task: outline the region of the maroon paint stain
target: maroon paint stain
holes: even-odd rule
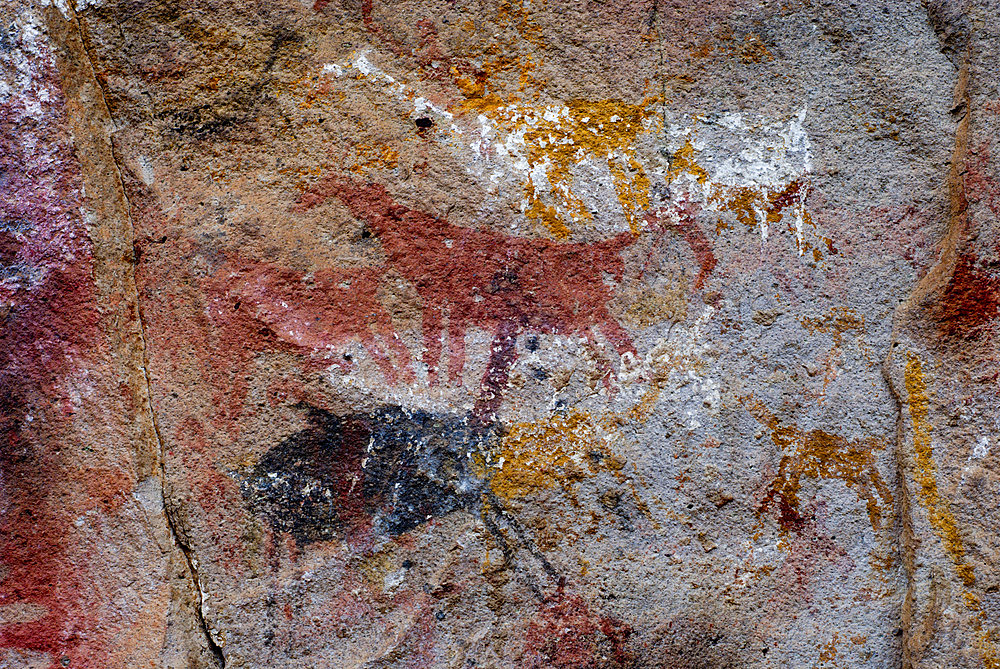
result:
[[[359,341],[376,363],[388,383],[396,385],[400,375],[406,382],[414,379],[409,352],[396,335],[389,313],[378,299],[381,269],[321,269],[309,275],[234,255],[203,285],[207,298],[207,316],[218,328],[216,350],[208,353],[206,361],[219,388],[227,393],[228,414],[233,417],[239,414],[246,394],[246,368],[257,353],[268,350],[312,353],[321,364],[326,360],[346,367],[350,360],[343,355],[331,356],[352,341]],[[395,354],[395,362],[387,349]]]
[[[496,396],[482,402],[481,413],[492,413],[511,365],[516,359],[515,338],[522,332],[586,336],[593,326],[622,354],[635,351],[631,337],[607,309],[613,293],[604,280],[605,274],[620,282],[625,268],[619,252],[634,243],[637,237],[627,232],[597,243],[559,243],[548,240],[522,238],[450,224],[445,220],[397,204],[381,184],[362,184],[332,176],[301,197],[297,209],[308,209],[334,196],[376,232],[390,265],[411,282],[423,301],[424,359],[432,386],[438,382],[438,365],[442,356],[442,335],[449,335],[449,380],[460,384],[465,358],[465,330],[472,326],[494,331],[493,353],[482,387]]]
[[[939,325],[945,334],[952,337],[978,337],[983,333],[985,325],[998,317],[1000,310],[1000,278],[979,269],[977,258],[973,253],[959,255],[950,279],[944,291],[939,319]]]
[[[977,147],[970,150],[968,158],[966,162],[963,183],[964,188],[962,195],[968,200],[961,203],[963,209],[971,201],[985,204],[990,210],[995,220],[1000,218],[1000,186],[991,175],[992,151],[989,143],[984,141]]]
[[[539,612],[529,625],[525,639],[525,666],[530,668],[587,669],[606,669],[632,667],[635,657],[625,646],[633,631],[629,626],[609,617],[595,615],[581,597],[560,592],[543,601]]]
[[[75,411],[67,392],[67,381],[83,370],[93,369],[98,340],[98,319],[92,282],[92,254],[81,215],[81,176],[65,123],[64,102],[54,67],[41,40],[29,47],[16,45],[32,70],[30,84],[0,104],[0,270],[5,278],[0,287],[0,494],[0,607],[25,607],[34,612],[22,621],[0,624],[0,647],[48,654],[55,669],[65,660],[72,666],[108,666],[105,640],[98,617],[99,578],[78,563],[81,545],[75,537],[73,518],[93,508],[111,512],[128,481],[110,479],[76,495],[60,488],[72,480],[93,482],[94,472],[77,468],[65,451],[81,447],[73,422]],[[41,108],[42,114],[25,112],[31,103]]]
[[[788,554],[781,566],[774,572],[771,581],[773,588],[772,593],[763,609],[769,613],[760,626],[759,633],[766,638],[782,627],[789,617],[794,618],[803,605],[812,602],[814,588],[818,580],[831,578],[824,570],[826,565],[836,566],[844,578],[856,565],[847,551],[837,543],[835,538],[828,533],[823,519],[826,513],[825,504],[821,503],[810,509],[799,534],[790,536],[787,545]]]
[[[801,532],[805,526],[807,520],[799,513],[796,500],[790,500],[786,494],[779,487],[772,485],[758,507],[758,515],[764,514],[773,506],[777,507],[778,513],[777,521],[781,529],[785,532]]]

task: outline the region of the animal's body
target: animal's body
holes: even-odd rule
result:
[[[514,344],[520,332],[587,336],[594,327],[622,354],[635,351],[631,337],[610,313],[608,305],[614,294],[605,279],[621,280],[625,265],[619,253],[637,239],[630,232],[596,243],[564,243],[504,235],[497,232],[464,227],[396,203],[383,186],[330,178],[301,199],[300,208],[306,209],[334,196],[371,229],[382,245],[388,264],[412,284],[422,300],[424,353],[430,383],[437,383],[443,333],[448,332],[450,380],[460,384],[465,357],[464,345],[467,328],[476,327],[492,331],[495,336],[489,369],[484,377],[484,391],[500,392],[494,385],[506,382],[506,374],[515,357]]]
[[[207,315],[219,331],[213,366],[230,366],[241,377],[243,368],[256,353],[270,349],[282,349],[308,353],[325,361],[353,341],[359,341],[379,367],[388,383],[395,384],[401,371],[404,380],[412,380],[413,376],[409,352],[396,335],[390,315],[378,298],[379,281],[383,272],[377,269],[321,269],[308,275],[294,270],[243,258],[231,258],[206,281]],[[233,378],[234,399],[242,402],[241,378]],[[337,355],[334,364],[345,364],[344,356]],[[395,352],[395,365],[386,349]]]

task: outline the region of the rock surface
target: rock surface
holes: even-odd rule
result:
[[[1000,127],[1000,5],[994,0],[793,0],[297,1],[6,0],[0,32],[0,590],[0,667],[1000,667],[1000,410],[997,357],[1000,310],[1000,192],[994,148]]]

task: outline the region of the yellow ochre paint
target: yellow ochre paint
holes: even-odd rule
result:
[[[972,566],[965,563],[964,547],[954,518],[947,504],[941,500],[936,483],[936,467],[933,457],[928,419],[928,399],[926,393],[926,384],[919,359],[911,353],[908,357],[904,375],[905,384],[908,396],[908,405],[912,423],[914,449],[916,453],[916,469],[913,475],[919,485],[918,494],[929,515],[929,521],[942,540],[946,551],[954,563],[958,574],[967,587],[976,583]]]
[[[965,561],[965,549],[954,517],[946,501],[941,499],[936,482],[936,466],[934,461],[930,434],[931,426],[928,420],[928,404],[927,385],[920,360],[916,355],[909,353],[904,373],[904,382],[907,393],[907,402],[912,426],[914,450],[916,455],[914,478],[919,487],[917,492],[921,502],[927,511],[931,526],[941,539],[946,552],[954,564],[956,573],[967,588],[975,584],[974,568]],[[986,617],[976,594],[966,591],[963,596],[967,609],[976,614],[974,620],[977,636],[977,646],[986,669],[1000,669],[1000,657],[993,639],[994,635],[984,624]]]

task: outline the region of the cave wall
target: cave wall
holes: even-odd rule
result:
[[[1000,667],[1000,629],[997,318],[1000,314],[1000,191],[992,152],[1000,111],[996,1],[521,0],[285,1],[8,0],[0,15],[0,356],[0,667]]]

